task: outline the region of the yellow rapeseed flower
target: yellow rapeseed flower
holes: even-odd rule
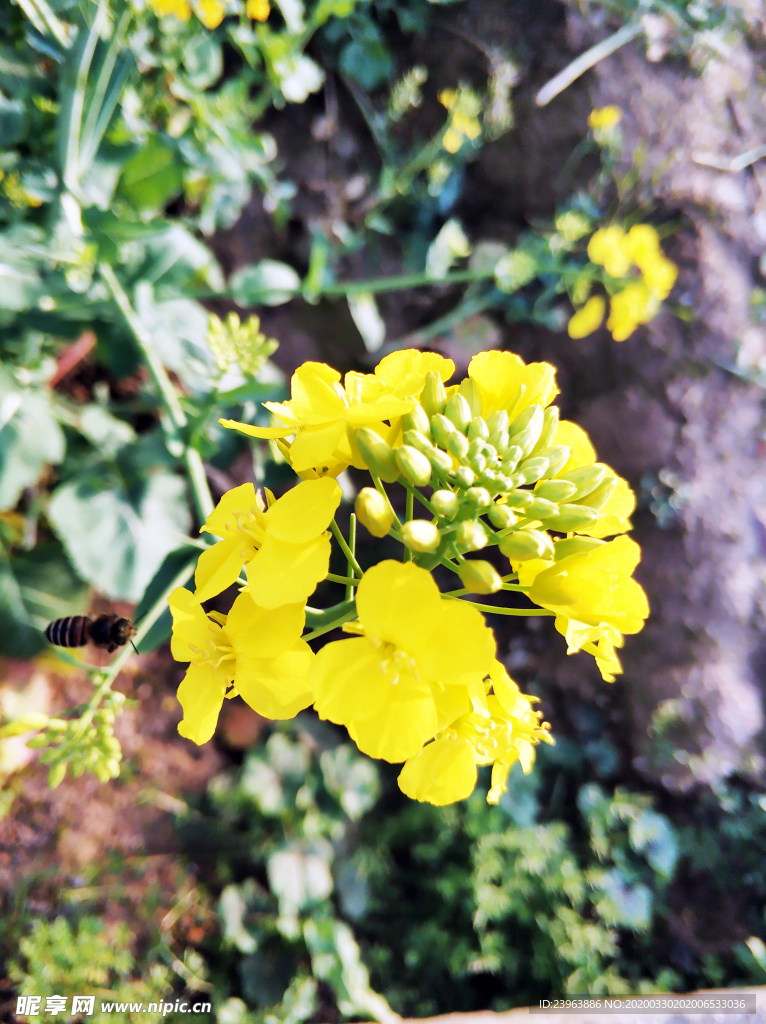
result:
[[[639,325],[646,323],[654,317],[659,307],[660,298],[642,281],[633,281],[611,297],[607,328],[611,331],[614,341],[622,341],[627,339]]]
[[[511,421],[532,404],[537,404],[544,408],[551,403],[559,391],[555,383],[555,368],[546,362],[525,364],[521,358],[507,351],[483,351],[472,358],[468,370],[469,378],[477,384],[481,399],[481,414],[486,421],[495,411],[506,410]]]
[[[378,427],[382,435],[390,433],[382,422],[400,417],[412,409],[422,389],[428,372],[434,370],[446,381],[454,371],[454,362],[435,353],[424,353],[414,350],[404,350],[387,355],[371,374],[347,373],[341,386],[339,373],[324,363],[307,362],[297,369],[291,381],[291,399],[284,403],[263,403],[276,418],[283,422],[283,426],[259,427],[230,420],[219,420],[223,425],[254,437],[278,439],[284,443],[285,454],[296,473],[309,476],[336,476],[350,465],[363,469],[366,465],[352,445],[353,433],[361,427]]]
[[[602,266],[611,277],[622,278],[628,274],[631,266],[631,256],[628,247],[626,233],[620,225],[614,224],[599,229],[592,235],[587,248],[587,255],[592,263]]]
[[[187,21],[191,16],[191,8],[189,0],[149,0],[149,4],[156,14],[161,17],[169,15],[173,15],[183,21]]]
[[[417,754],[406,761],[398,780],[400,788],[410,798],[442,806],[468,797],[476,786],[478,765],[493,765],[491,787],[487,799],[489,803],[496,803],[507,788],[507,774],[515,762],[519,761],[525,774],[530,771],[535,757],[534,747],[541,739],[552,742],[547,725],[540,722],[541,714],[532,709],[532,702],[538,699],[523,694],[499,662],[495,662],[491,675],[494,694],[472,697],[472,710],[460,716]]]
[[[615,105],[608,105],[604,107],[592,110],[588,118],[588,125],[593,130],[609,130],[615,127],[620,121],[622,117],[622,112],[621,108]]]
[[[302,481],[267,508],[252,484],[247,483],[231,490],[223,496],[201,530],[224,538],[200,554],[195,574],[196,600],[204,601],[220,593],[236,581],[244,564],[247,572],[248,585],[254,597],[262,607],[273,608],[306,600],[328,572],[331,546],[327,529],[341,500],[341,488],[333,478]]]
[[[592,333],[601,325],[605,314],[606,306],[605,299],[598,294],[590,298],[582,307],[573,314],[569,321],[567,330],[570,337],[574,339],[580,339]]]
[[[205,27],[209,29],[214,29],[220,24],[224,17],[226,12],[226,4],[218,1],[220,0],[196,0],[197,10],[198,17]]]
[[[473,141],[481,135],[481,125],[478,118],[481,108],[481,100],[470,90],[462,87],[457,90],[451,89],[442,90],[438,96],[439,101],[450,111],[450,122],[445,132],[442,142],[444,149],[451,154],[457,153],[466,141]]]
[[[313,697],[309,681],[313,652],[300,637],[305,623],[305,610],[301,604],[287,605],[274,609],[265,609],[256,605],[248,593],[240,594],[227,616],[214,612],[206,614],[197,599],[185,588],[176,588],[167,599],[174,619],[170,650],[176,660],[191,662],[178,691],[178,699],[184,709],[184,717],[178,728],[181,735],[199,744],[207,742],[213,735],[224,698],[239,695],[259,714],[272,719],[290,718],[311,704]]]
[[[360,636],[329,643],[318,652],[313,682],[316,690],[315,708],[321,717],[345,726],[361,751],[394,763],[413,757],[436,732],[470,710],[469,695],[480,687],[480,681],[489,671],[495,659],[495,639],[478,611],[463,602],[441,597],[431,574],[414,564],[385,560],[366,571],[356,592]]]

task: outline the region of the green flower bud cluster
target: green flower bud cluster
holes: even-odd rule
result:
[[[120,771],[121,748],[113,732],[113,724],[118,713],[125,701],[124,695],[111,691],[106,697],[103,705],[90,716],[72,720],[50,718],[41,726],[31,726],[43,730],[27,742],[29,748],[43,750],[38,761],[49,766],[48,783],[51,788],[57,787],[63,780],[68,769],[76,778],[90,770],[102,783],[118,776]],[[13,723],[13,727],[21,727],[21,723]]]

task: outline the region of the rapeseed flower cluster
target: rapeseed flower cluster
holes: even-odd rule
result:
[[[229,10],[230,5],[222,0],[148,0],[150,6],[159,17],[171,15],[183,21],[188,21],[191,17],[193,11],[206,28],[213,29],[219,25]],[[245,0],[245,15],[252,20],[263,22],[268,19],[270,12],[270,5],[268,0]]]
[[[676,265],[663,254],[657,230],[649,224],[636,224],[627,231],[619,224],[613,224],[595,231],[588,244],[587,253],[591,264],[602,268],[605,274],[603,283],[610,296],[608,326],[615,341],[622,341],[628,338],[638,326],[651,320],[657,313],[661,303],[669,294],[676,280],[678,271]],[[571,338],[582,338],[596,330],[602,322],[606,311],[606,300],[600,295],[592,295],[572,316],[568,325],[568,332]]]
[[[179,731],[199,744],[211,738],[223,700],[238,694],[261,715],[280,720],[312,705],[322,718],[344,726],[361,751],[402,766],[399,785],[409,797],[441,805],[467,797],[475,787],[479,766],[493,766],[488,801],[499,801],[514,763],[530,772],[538,742],[553,742],[533,697],[523,694],[502,665],[485,613],[551,615],[570,652],[589,652],[607,681],[621,671],[618,653],[625,635],[639,632],[648,613],[647,597],[632,576],[641,552],[625,535],[635,500],[629,486],[610,467],[599,462],[584,430],[558,416],[554,368],[547,363],[526,364],[512,353],[491,351],[473,357],[464,381],[449,385],[455,364],[440,355],[410,350],[386,355],[371,374],[339,373],[322,363],[306,363],[294,373],[289,401],[266,404],[275,424],[266,428],[227,420],[223,425],[255,437],[274,440],[301,480],[279,499],[246,483],[225,493],[201,529],[219,539],[199,556],[194,592],[179,587],[171,595],[174,658],[190,663],[178,694],[185,713]],[[386,559],[362,568],[333,520],[342,496],[336,477],[349,466],[370,473],[370,485],[359,490],[355,505],[357,518],[375,538],[391,536],[403,545],[402,561]],[[346,600],[320,612],[305,603],[324,579],[347,586]],[[236,583],[240,590],[228,615],[204,611],[202,604]],[[329,574],[330,530],[349,561],[347,577]],[[478,605],[472,597],[506,592],[527,606]],[[438,565],[456,574],[457,589],[442,593],[432,572]],[[313,651],[307,642],[335,627],[347,634]],[[401,519],[386,486],[401,484],[408,494]],[[494,558],[473,557],[496,548]]]
[[[465,142],[474,142],[480,137],[482,129],[479,118],[482,108],[481,98],[465,86],[456,89],[443,89],[438,96],[439,101],[449,112],[450,118],[442,140],[443,147],[449,154],[455,154],[460,150]]]

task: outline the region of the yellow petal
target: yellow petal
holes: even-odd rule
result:
[[[558,425],[553,444],[557,446],[561,445],[570,447],[571,451],[569,460],[561,474],[573,469],[594,464],[596,459],[596,453],[589,440],[587,433],[575,423],[561,419]]]
[[[195,599],[201,603],[223,592],[237,580],[243,567],[243,548],[248,548],[244,538],[240,541],[234,537],[214,544],[200,554],[195,571]]]
[[[336,451],[345,439],[345,419],[337,419],[329,424],[303,431],[297,436],[290,449],[290,463],[297,474],[310,469],[316,469],[324,475],[330,467],[333,461],[337,461]]]
[[[265,609],[303,602],[315,591],[317,584],[327,576],[332,545],[329,536],[325,534],[304,544],[288,544],[267,534],[261,547],[246,567],[248,583],[255,601]]]
[[[256,603],[251,592],[245,592],[236,597],[226,621],[226,633],[237,654],[237,659],[244,655],[264,659],[274,658],[292,648],[299,639],[305,624],[305,608],[303,604],[287,604],[274,608],[264,608]]]
[[[516,355],[503,351],[485,351],[474,356],[469,365],[468,374],[478,385],[482,400],[482,414],[485,419],[494,412],[504,408],[512,419],[532,404],[549,405],[558,392],[555,382],[555,368],[547,363],[532,363],[527,365]]]
[[[601,539],[602,538],[625,532],[633,528],[629,518],[635,508],[636,501],[635,495],[626,480],[618,476],[610,469],[610,473],[616,476],[617,485],[606,503],[600,511],[602,518],[590,528],[578,530],[578,534]]]
[[[189,644],[199,645],[203,640],[211,639],[220,634],[221,628],[210,621],[202,609],[199,602],[190,591],[180,587],[174,589],[169,596],[168,600],[173,620],[173,631],[171,639],[171,654],[176,661],[191,661],[195,653],[190,649]]]
[[[339,384],[341,375],[337,371],[325,364],[316,362],[306,362],[297,368],[291,380],[291,409],[302,423],[315,423],[328,422],[345,416],[346,406]]]
[[[304,641],[297,641],[292,647],[274,658],[264,659],[238,655],[234,682],[238,691],[247,704],[260,715],[272,719],[291,719],[300,711],[310,706],[314,699],[309,678],[315,655]]]
[[[204,531],[209,532],[221,537],[242,536],[236,528],[233,512],[253,509],[258,507],[256,492],[252,483],[245,483],[228,491],[222,496],[214,510],[208,516],[205,522]]]
[[[367,635],[409,652],[422,650],[424,635],[430,636],[441,620],[441,600],[437,586],[430,573],[410,562],[403,563],[385,559],[365,572],[358,589],[356,601],[359,618]]]
[[[207,743],[214,733],[228,680],[225,669],[214,669],[207,665],[191,665],[178,689],[177,697],[183,708],[184,718],[177,728],[180,734],[198,744]]]
[[[466,684],[473,678],[481,678],[489,672],[495,658],[496,646],[493,634],[480,612],[463,601],[446,598],[442,600],[441,615],[433,631],[424,630],[417,648],[412,648],[416,653],[418,665],[427,678],[436,680],[444,684]]]
[[[391,684],[383,672],[380,653],[365,636],[328,643],[318,651],[314,665],[313,678],[316,695],[315,707],[320,717],[347,726],[351,720],[374,715],[380,711],[389,696]]]
[[[197,0],[198,16],[207,29],[211,29],[216,28],[221,22],[226,12],[225,4],[220,3],[219,0]]]
[[[262,427],[243,423],[239,421],[221,418],[218,422],[223,426],[229,429],[233,429],[250,436],[262,439],[271,439],[287,437],[295,433],[295,428],[288,426],[281,427],[277,426],[267,427]]]
[[[296,545],[304,544],[317,538],[327,530],[341,501],[342,491],[336,480],[329,477],[301,482],[288,491],[269,508],[266,517],[266,528],[268,536]]]
[[[606,305],[604,298],[598,294],[590,298],[582,307],[573,314],[568,323],[568,335],[574,339],[581,339],[593,333],[601,324],[605,315]]]
[[[433,693],[437,716],[437,731],[448,726],[462,715],[471,711],[468,688],[462,685],[448,685]]]
[[[362,752],[372,757],[394,763],[403,761],[415,755],[427,741],[433,737],[437,726],[437,716],[431,690],[426,684],[403,672],[396,684],[389,684],[389,692],[383,706],[377,713],[362,720],[353,720],[348,725],[349,734]]]
[[[247,0],[246,5],[246,16],[257,21],[263,22],[268,19],[270,12],[270,5],[268,0]]]
[[[398,396],[418,396],[422,390],[427,374],[432,371],[437,373],[444,383],[454,374],[455,366],[453,361],[436,353],[408,349],[394,352],[382,358],[375,369],[375,375],[383,380],[387,388]]]
[[[400,789],[411,799],[443,806],[469,797],[476,785],[477,773],[472,744],[465,738],[437,740],[427,745],[415,756],[406,761],[398,780]]]

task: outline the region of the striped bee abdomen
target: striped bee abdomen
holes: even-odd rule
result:
[[[71,616],[58,619],[52,622],[46,627],[45,636],[48,641],[55,645],[65,647],[77,647],[86,644],[89,638],[88,628],[92,620],[89,616]]]

